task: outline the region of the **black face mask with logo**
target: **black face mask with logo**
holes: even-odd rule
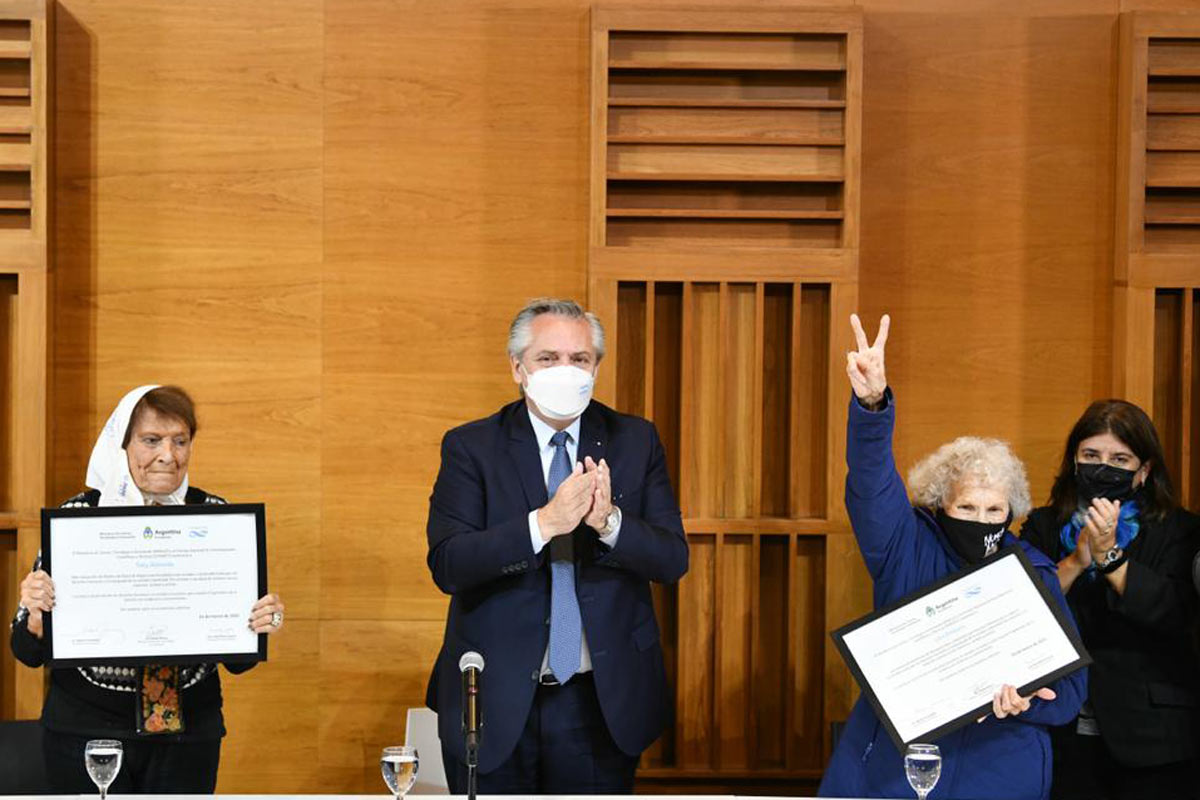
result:
[[[1133,497],[1136,492],[1133,482],[1136,475],[1136,471],[1103,464],[1085,463],[1076,463],[1075,475],[1078,498],[1081,505],[1089,504],[1094,498],[1102,498],[1114,501],[1125,501]]]
[[[938,523],[957,553],[969,564],[976,564],[997,551],[1012,519],[1011,512],[1003,523],[994,523],[960,519],[949,516],[944,510],[938,509],[936,517]]]

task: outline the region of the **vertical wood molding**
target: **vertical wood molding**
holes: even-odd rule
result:
[[[2,425],[11,426],[6,437],[11,443],[12,462],[2,466],[13,508],[0,510],[16,521],[14,552],[6,585],[16,587],[27,572],[40,546],[40,510],[46,502],[50,437],[47,414],[50,356],[48,343],[50,275],[48,234],[51,204],[49,194],[52,183],[50,148],[52,96],[49,37],[53,19],[44,0],[0,0],[0,20],[10,28],[10,34],[29,41],[28,55],[8,60],[6,64],[28,66],[9,91],[27,90],[26,96],[15,96],[6,110],[14,117],[25,120],[13,128],[29,132],[7,134],[9,158],[25,159],[26,171],[6,171],[3,176],[8,207],[0,211],[4,218],[0,236],[0,275],[16,276],[15,339],[0,344],[10,349],[7,360],[12,367],[11,396],[3,398],[6,412]],[[0,687],[5,696],[2,707],[11,708],[17,718],[36,718],[41,712],[43,676],[40,671],[11,668],[12,654],[6,646],[0,654],[14,680]],[[10,613],[10,598],[6,596],[2,614]]]

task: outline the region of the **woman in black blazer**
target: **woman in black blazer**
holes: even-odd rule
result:
[[[1090,674],[1090,696],[1075,722],[1054,731],[1054,799],[1071,800],[1078,798],[1194,798],[1200,781],[1196,768],[1197,732],[1197,678],[1200,670],[1190,636],[1198,603],[1189,573],[1200,542],[1200,518],[1178,507],[1154,424],[1140,407],[1118,399],[1094,402],[1077,422],[1069,435],[1048,505],[1033,511],[1022,528],[1022,536],[1057,562],[1060,582],[1094,662]]]

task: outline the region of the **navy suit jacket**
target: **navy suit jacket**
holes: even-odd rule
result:
[[[517,400],[490,417],[450,430],[442,441],[440,470],[431,496],[428,523],[428,564],[438,588],[452,596],[443,643],[428,686],[427,704],[438,712],[441,743],[460,761],[465,761],[461,719],[461,680],[458,663],[463,652],[477,650],[487,661],[481,680],[483,725],[478,766],[483,774],[496,768],[512,754],[530,712],[549,635],[550,595],[549,544],[534,555],[528,522],[529,512],[546,504],[548,499],[537,443],[524,400]],[[679,510],[667,472],[663,448],[653,425],[644,419],[622,414],[593,401],[582,415],[577,458],[606,459],[611,469],[613,502],[621,508],[623,518],[616,548],[603,546],[595,531],[582,523],[573,533],[577,594],[592,661],[596,689],[606,724],[616,744],[628,755],[638,755],[660,735],[669,717],[671,705],[649,582],[674,583],[687,571],[688,550]]]

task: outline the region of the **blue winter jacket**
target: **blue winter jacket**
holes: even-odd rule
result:
[[[846,504],[856,538],[874,584],[874,607],[879,608],[961,569],[965,565],[926,509],[912,507],[895,466],[892,449],[895,409],[889,390],[886,409],[871,413],[851,398],[848,427]],[[1066,724],[1076,716],[1088,690],[1085,668],[1051,684],[1058,697],[1052,701],[1032,700],[1031,708],[1020,715],[999,720],[989,715],[983,723],[968,725],[937,740],[943,759],[941,777],[929,800],[1002,798],[1006,800],[1043,800],[1049,797],[1052,761],[1047,726]],[[861,696],[853,709],[826,770],[818,793],[823,797],[912,797],[904,772],[903,759],[866,699]],[[1055,564],[1039,551],[1006,532],[1001,547],[1019,543],[1064,613],[1071,615],[1060,589]]]

